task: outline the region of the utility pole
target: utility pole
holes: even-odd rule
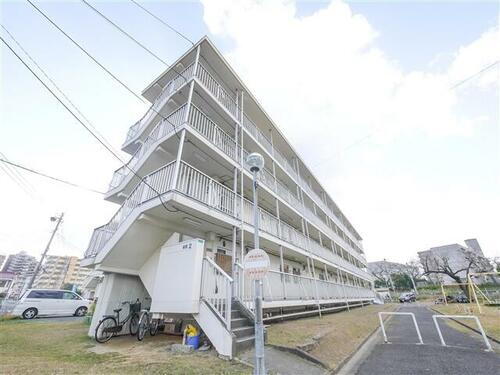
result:
[[[30,281],[26,289],[30,289],[31,288],[38,273],[40,269],[44,259],[50,247],[52,241],[63,219],[64,213],[60,213],[62,214],[58,217],[51,217],[50,219],[51,221],[55,221],[57,222],[55,227],[52,233],[44,251],[42,254],[41,258],[35,269],[33,276]]]

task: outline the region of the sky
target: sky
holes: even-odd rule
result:
[[[416,251],[477,237],[487,256],[500,256],[498,229],[500,207],[499,64],[476,76],[481,69],[499,60],[498,2],[431,2],[202,0],[198,1],[140,1],[143,5],[195,41],[208,34],[362,236],[368,261],[385,259],[403,262],[416,257]],[[77,123],[3,44],[0,50],[0,151],[10,160],[85,187],[105,191],[118,162]],[[129,128],[148,108],[111,79],[36,12],[26,1],[0,1],[0,21],[108,141],[118,150]],[[82,255],[94,228],[106,223],[119,207],[103,200],[100,194],[63,185],[22,171],[23,187],[14,182],[0,165],[0,255],[24,250],[36,256],[42,252],[53,227],[50,217],[64,211],[65,221],[49,252],[53,254]],[[71,1],[35,1],[38,6],[135,92],[140,93],[165,67],[102,20],[79,0]],[[130,1],[94,1],[89,1],[168,62],[173,61],[191,45],[150,17]],[[26,58],[3,28],[0,34],[22,57]]]

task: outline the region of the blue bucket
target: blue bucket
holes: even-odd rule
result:
[[[187,336],[186,346],[187,345],[192,346],[195,350],[198,349],[199,345],[199,339],[200,335],[195,335],[197,336]]]

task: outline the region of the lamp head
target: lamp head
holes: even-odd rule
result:
[[[264,159],[262,155],[258,153],[254,152],[254,153],[249,154],[246,159],[246,161],[249,166],[251,171],[253,172],[257,172],[263,169],[264,165]]]

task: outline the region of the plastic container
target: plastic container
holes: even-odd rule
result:
[[[196,350],[199,346],[199,341],[200,335],[196,335],[194,336],[187,336],[186,341],[186,345],[191,346]]]

